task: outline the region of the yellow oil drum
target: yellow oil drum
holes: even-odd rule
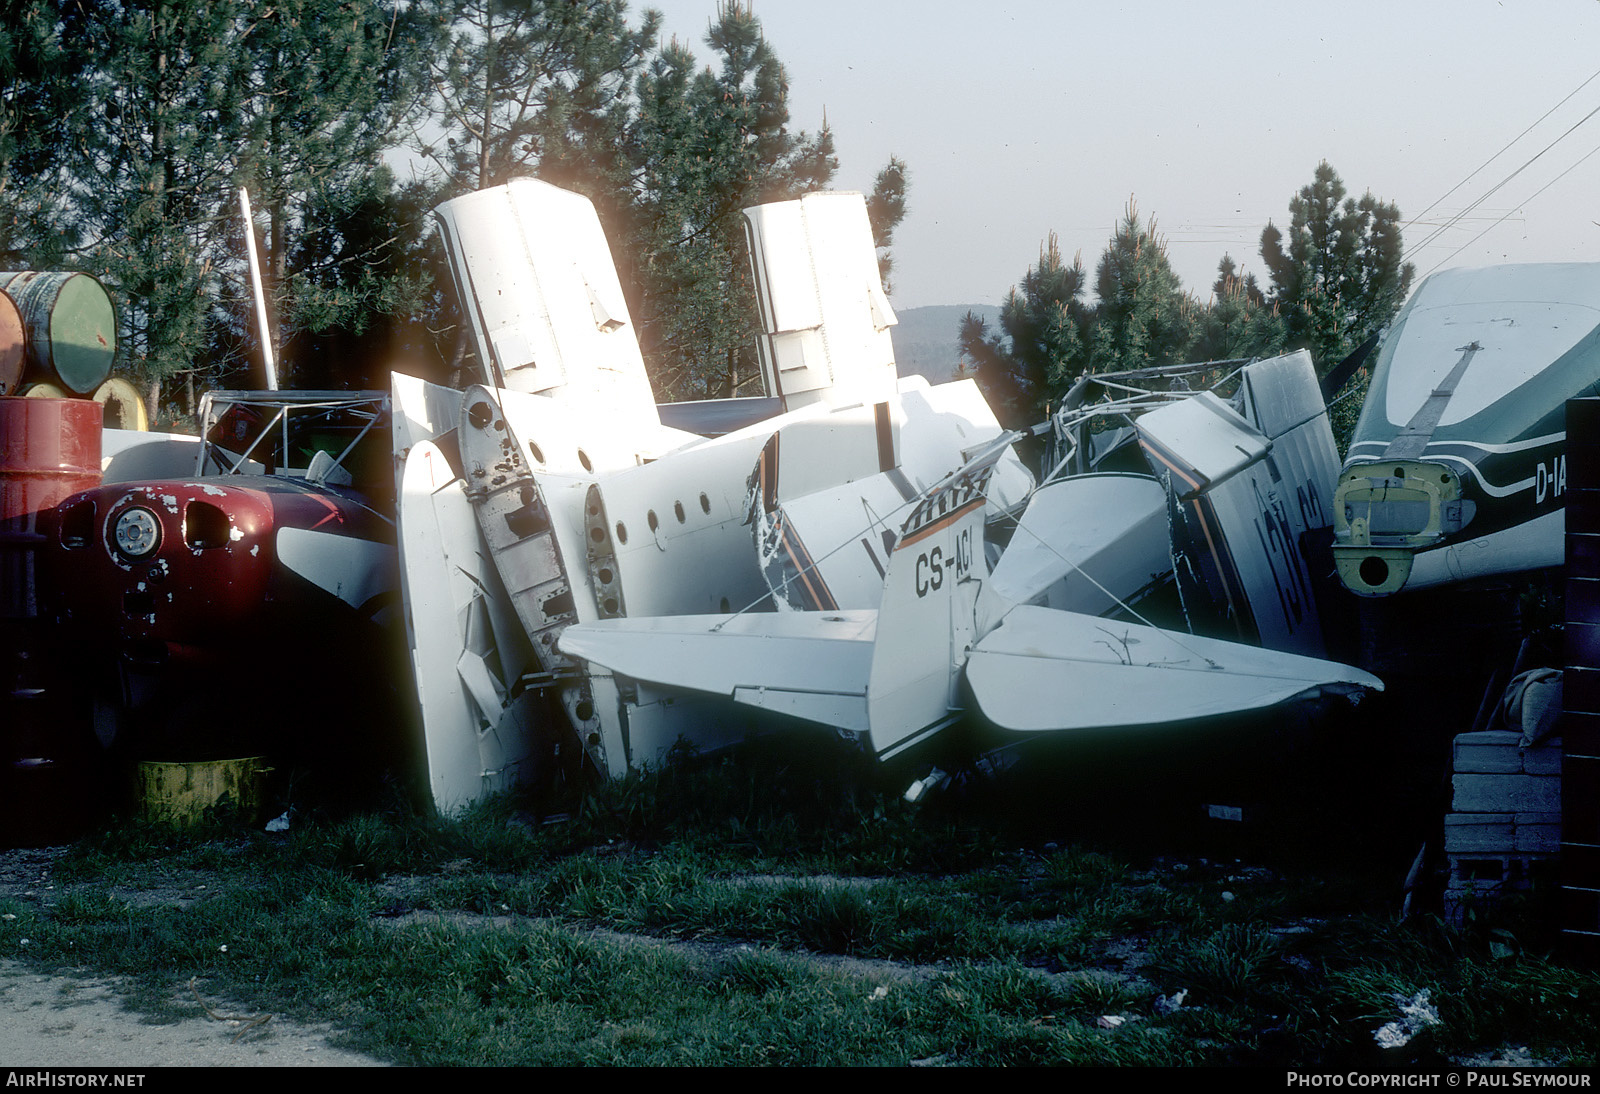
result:
[[[103,407],[103,425],[108,428],[146,432],[149,428],[148,416],[142,396],[137,387],[125,377],[114,375],[98,386],[90,397]]]
[[[190,762],[142,761],[136,767],[136,801],[139,814],[144,820],[186,826],[201,822],[208,810],[229,809],[244,823],[259,822],[264,800],[265,775],[271,770],[261,755],[241,758]]]

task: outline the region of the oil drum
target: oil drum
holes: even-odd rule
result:
[[[0,396],[15,395],[21,385],[25,366],[25,345],[24,328],[19,311],[9,297],[0,294]]]
[[[42,590],[36,585],[40,549],[47,541],[57,503],[100,482],[102,407],[94,401],[0,396],[0,845],[35,845],[73,838],[95,815],[105,797],[95,788],[99,767],[84,745],[85,735],[72,713],[75,687],[60,683],[61,656],[50,640],[52,629],[41,612]]]
[[[45,541],[42,524],[62,499],[100,484],[102,407],[92,400],[0,397],[0,620],[34,617],[37,613],[36,550]]]
[[[25,377],[36,380],[56,382],[73,394],[89,394],[109,377],[116,351],[116,312],[103,286],[93,277],[81,273],[57,272],[0,272],[0,289],[17,308],[25,335]]]

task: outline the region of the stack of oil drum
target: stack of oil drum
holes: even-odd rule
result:
[[[1567,402],[1565,660],[1563,703],[1561,926],[1563,938],[1574,952],[1593,963],[1600,963],[1600,398],[1580,398]]]
[[[39,549],[49,536],[57,502],[100,483],[102,424],[125,396],[105,391],[116,350],[115,315],[105,291],[94,278],[72,273],[0,273],[0,846],[48,843],[75,835],[96,812],[98,759],[72,711],[73,688],[59,673],[65,659],[53,647],[48,591],[39,582]],[[142,406],[130,427],[143,427]]]
[[[24,395],[39,398],[87,398],[101,404],[106,425],[121,428],[146,429],[148,420],[136,387],[123,377],[111,375],[116,348],[116,313],[106,292],[97,280],[83,273],[59,272],[0,272],[0,396]]]

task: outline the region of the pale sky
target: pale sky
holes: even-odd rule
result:
[[[1412,219],[1439,204],[1405,231],[1407,255],[1418,269],[1542,261],[1600,261],[1600,112],[1600,51],[1600,0],[1272,0],[1148,0],[1142,3],[1028,0],[754,0],[754,10],[790,77],[792,125],[815,131],[827,113],[841,164],[835,188],[867,191],[891,154],[909,167],[908,212],[894,243],[893,301],[897,307],[998,302],[1036,260],[1045,237],[1055,230],[1066,257],[1080,251],[1090,276],[1131,196],[1167,239],[1170,259],[1187,289],[1206,299],[1223,253],[1267,284],[1258,238],[1269,218],[1286,229],[1289,200],[1326,158],[1356,198],[1368,189]],[[703,40],[718,0],[634,0],[665,14],[664,37],[676,34],[706,64],[712,57]],[[1423,247],[1427,235],[1481,199],[1475,210]],[[1532,124],[1532,130],[1476,175],[1471,174]]]

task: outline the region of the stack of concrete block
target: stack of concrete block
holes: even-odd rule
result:
[[[1527,889],[1535,877],[1552,871],[1560,849],[1562,740],[1556,736],[1525,746],[1523,734],[1505,729],[1460,734],[1453,743],[1453,812],[1445,817],[1445,852],[1450,866],[1445,909],[1456,919],[1468,901],[1490,899],[1507,891]]]

